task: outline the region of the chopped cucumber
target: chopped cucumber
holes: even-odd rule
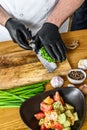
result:
[[[39,125],[41,126],[44,122],[44,118],[43,118],[39,120]]]
[[[66,121],[66,115],[63,113],[59,115],[58,118],[59,123],[62,124]]]
[[[67,117],[72,117],[73,115],[71,111],[70,110],[66,110],[65,113]]]
[[[71,105],[67,103],[64,105],[66,105],[66,109],[69,110],[74,110],[74,107]]]
[[[67,127],[62,130],[71,130],[71,127]]]
[[[69,120],[66,120],[63,124],[64,127],[70,127],[71,124]]]
[[[73,120],[78,121],[79,120],[77,112],[75,112],[74,115],[75,119]]]
[[[59,110],[61,104],[62,103],[58,101],[53,103],[53,107],[56,111],[58,109]]]
[[[58,102],[53,103],[53,107],[56,111],[57,110],[61,112],[64,112],[65,108],[64,107],[60,101],[56,101]]]
[[[65,111],[65,109],[63,105],[62,104],[61,102],[60,109],[61,113]]]

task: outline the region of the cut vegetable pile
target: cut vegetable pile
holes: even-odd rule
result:
[[[34,115],[34,116],[38,121],[39,119],[39,122],[40,130],[71,130],[71,126],[73,126],[76,120],[77,121],[79,120],[77,112],[75,112],[75,110],[73,106],[64,102],[62,98],[59,93],[60,92],[56,92],[54,96],[52,97],[49,96],[44,99],[40,104],[40,110],[42,110]]]
[[[29,98],[36,95],[37,94],[38,94],[44,91],[44,85],[48,82],[46,81],[38,83],[37,83],[30,85],[16,88],[7,90],[0,90],[0,108],[9,107],[20,107],[20,106],[22,103],[23,102],[28,98]]]
[[[43,46],[40,50],[41,56],[49,62],[54,62],[56,61],[52,58],[50,56],[47,52]]]

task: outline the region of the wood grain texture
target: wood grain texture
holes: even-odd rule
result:
[[[66,75],[68,70],[71,69],[70,65],[68,61],[68,60],[63,61],[65,62],[59,63],[57,62],[58,67],[54,72],[50,73],[47,71],[38,59],[33,51],[28,51],[20,49],[17,44],[12,43],[14,42],[9,41],[7,42],[0,43],[1,44],[0,49],[0,89],[7,89],[11,88],[35,83],[40,82],[44,80],[50,80],[53,76],[58,75]],[[10,43],[10,47],[9,45]]]
[[[80,44],[80,45],[76,50],[72,51],[68,51],[67,54],[68,59],[72,68],[77,68],[78,61],[81,59],[86,58],[87,58],[87,30],[82,30],[84,31],[78,31],[70,32],[62,34],[62,39],[63,37],[64,42],[69,44],[75,40],[79,40]],[[11,109],[7,108],[3,108],[1,109],[0,110],[0,126],[1,130],[28,130],[27,126],[23,123],[20,117],[19,110],[18,108],[9,108]],[[8,54],[12,52],[13,54],[14,52],[14,51],[11,50],[11,51],[6,48],[10,48],[10,42],[8,46],[8,44],[6,44],[5,49],[7,49],[6,53],[4,49],[3,48],[2,44],[1,43],[0,48],[1,49],[2,46],[2,53],[1,50],[0,51],[0,55]],[[86,108],[86,117],[82,127],[81,130],[87,130],[87,106]],[[16,53],[18,51],[22,52],[23,50],[12,44],[11,48],[15,48],[14,49]],[[64,86],[62,87],[66,87],[69,82],[66,77],[66,76],[61,75],[64,79]],[[46,90],[53,89],[50,85],[51,84],[47,84],[46,89]],[[87,105],[87,97],[85,97],[86,99],[86,107]],[[85,82],[87,85],[87,78]],[[36,59],[37,61],[37,58]]]

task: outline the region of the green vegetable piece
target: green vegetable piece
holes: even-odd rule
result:
[[[71,130],[71,127],[67,127],[62,130]]]
[[[57,101],[53,103],[53,107],[54,109],[58,109],[59,111],[61,103],[62,102]]]
[[[53,106],[54,109],[60,111],[60,112],[64,112],[65,110],[65,109],[61,102],[59,101],[58,101],[54,103]]]
[[[59,123],[62,124],[66,121],[66,115],[63,113],[59,115],[58,118]]]
[[[65,113],[67,117],[72,117],[73,115],[71,111],[70,110],[66,110]]]
[[[76,121],[80,120],[79,119],[77,112],[74,113],[75,121]]]
[[[39,120],[39,125],[41,126],[44,122],[44,118],[43,118]]]
[[[64,127],[70,127],[70,123],[71,124],[69,120],[66,120],[63,124]]]
[[[54,62],[56,61],[52,58],[50,56],[47,52],[43,46],[40,50],[41,56],[49,62]]]
[[[66,109],[74,111],[74,107],[71,105],[67,103],[64,105],[66,105]]]

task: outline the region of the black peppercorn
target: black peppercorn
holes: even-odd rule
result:
[[[69,77],[75,80],[80,80],[84,78],[84,74],[80,71],[71,71],[68,75]]]

